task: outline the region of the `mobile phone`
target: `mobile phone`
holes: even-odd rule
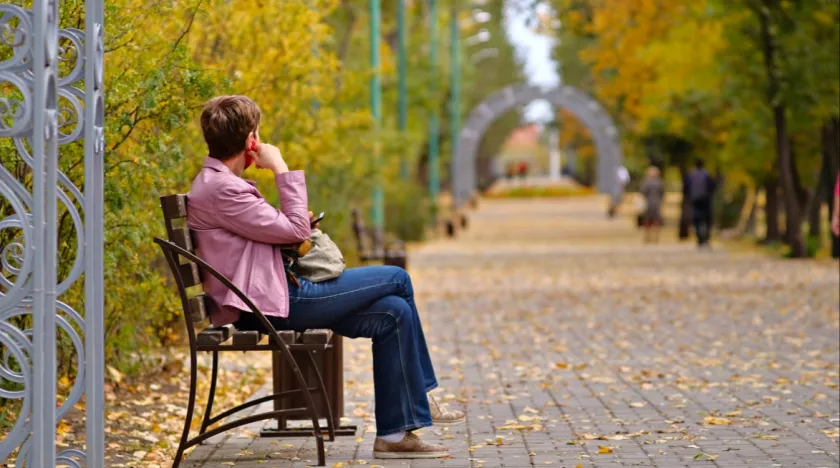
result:
[[[315,225],[321,221],[325,216],[325,214],[326,213],[322,212],[318,215],[318,217],[311,221],[311,228],[314,228]]]

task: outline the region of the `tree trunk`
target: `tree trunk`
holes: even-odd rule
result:
[[[823,161],[826,172],[827,184],[823,193],[829,208],[829,213],[833,213],[834,205],[834,188],[840,169],[840,117],[834,116],[824,123],[821,136],[822,144]],[[840,258],[840,237],[836,236],[831,232],[831,253],[833,258]]]
[[[342,86],[343,70],[343,64],[345,64],[357,23],[357,16],[349,0],[343,0],[341,6],[347,11],[348,21],[345,30],[342,35],[337,48],[337,56],[342,69],[336,77],[335,82],[336,89],[340,91]]]
[[[784,108],[779,105],[774,105],[773,108],[778,158],[778,163],[781,168],[780,177],[782,184],[782,192],[785,211],[785,223],[786,227],[785,240],[791,247],[791,257],[796,258],[803,258],[807,254],[802,234],[801,223],[800,201],[794,181],[794,175],[791,170],[791,162],[790,141],[787,137],[787,121]]]
[[[821,221],[820,212],[825,199],[825,191],[832,191],[834,179],[831,169],[832,164],[830,160],[831,156],[827,150],[825,136],[825,124],[821,132],[822,140],[822,159],[820,172],[808,204],[807,214],[808,212],[809,236],[819,238],[821,234]]]
[[[772,0],[764,0],[760,6],[754,10],[758,16],[760,25],[760,37],[761,47],[764,58],[766,75],[768,82],[768,102],[772,110],[774,121],[777,156],[783,190],[786,215],[787,235],[790,241],[792,258],[801,258],[807,255],[801,231],[801,222],[798,196],[794,179],[793,164],[786,112],[786,106],[779,78],[779,69],[777,65],[777,55],[778,51],[770,32],[771,24],[770,11],[776,6],[776,2]]]
[[[758,203],[754,202],[751,207],[746,223],[744,230],[744,233],[753,236],[755,235],[757,222],[757,216],[758,208],[757,210]]]
[[[781,233],[779,223],[779,208],[778,183],[776,177],[768,177],[765,183],[765,195],[766,193],[765,210],[766,234],[765,242],[776,242],[781,240]]]
[[[807,213],[809,226],[808,237],[815,237],[819,238],[821,235],[821,216],[822,200],[823,184],[819,183],[815,190],[813,195],[809,201]]]

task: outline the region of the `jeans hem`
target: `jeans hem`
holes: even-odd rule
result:
[[[439,386],[438,382],[436,382],[430,385],[431,386],[426,387],[426,393],[429,393],[438,388],[439,388]]]
[[[376,436],[379,437],[386,436],[391,434],[395,434],[401,432],[407,432],[432,426],[434,424],[430,421],[427,423],[418,423],[416,422],[412,424],[404,426],[400,428],[385,430],[381,431],[377,430]]]

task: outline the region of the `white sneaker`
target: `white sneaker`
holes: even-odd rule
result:
[[[466,421],[466,417],[463,412],[447,408],[446,404],[440,404],[433,395],[429,394],[428,396],[431,413],[432,421],[434,425],[442,427],[448,427],[462,424]]]

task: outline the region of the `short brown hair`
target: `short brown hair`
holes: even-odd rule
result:
[[[205,105],[201,115],[201,125],[204,138],[208,146],[209,156],[221,160],[226,160],[244,150],[249,133],[257,131],[261,118],[261,111],[255,102],[246,96],[236,95],[229,96],[219,96],[212,99]]]

